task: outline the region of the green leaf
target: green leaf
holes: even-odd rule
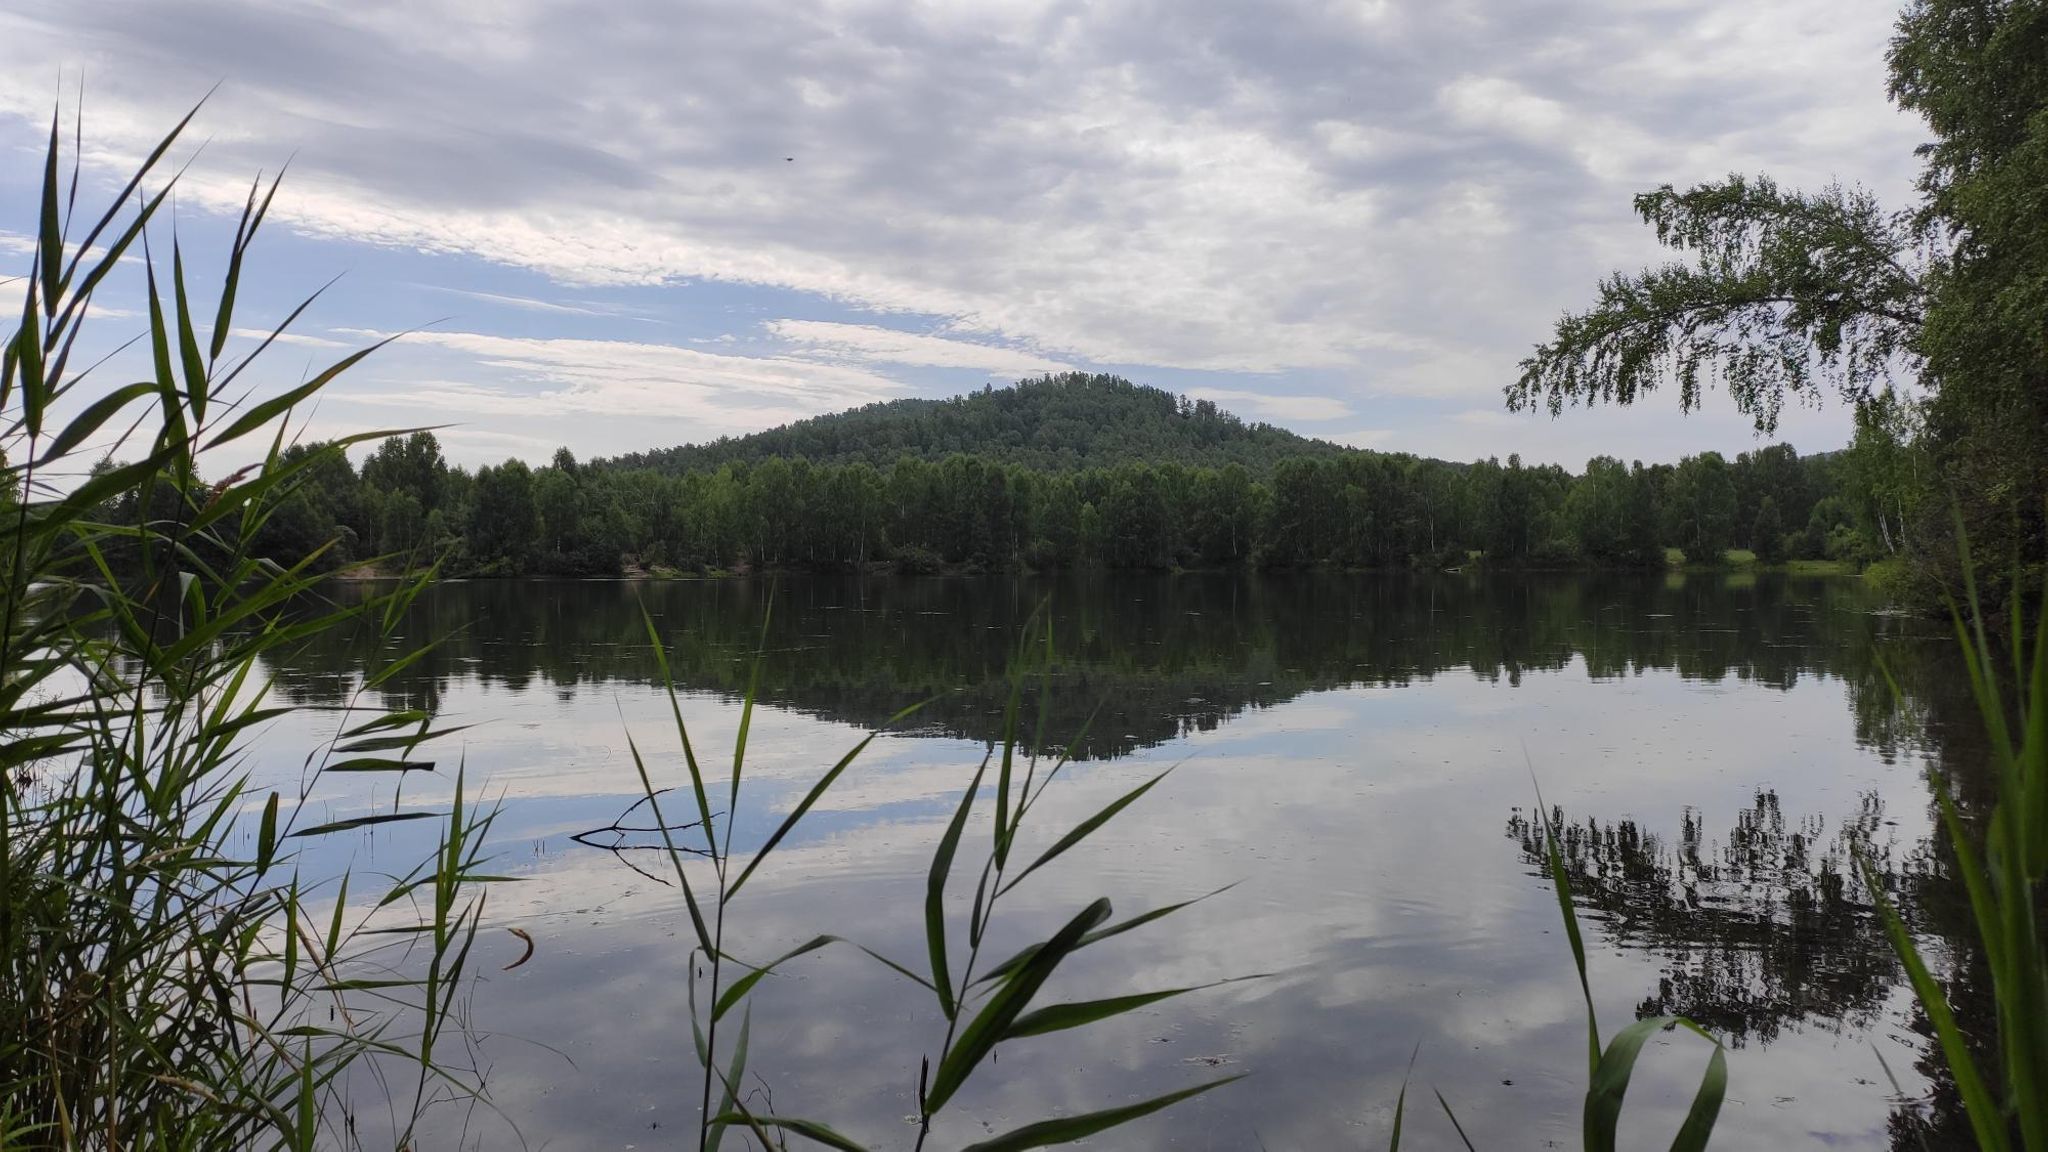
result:
[[[402,735],[360,738],[337,746],[335,751],[346,753],[362,753],[410,749],[424,742],[443,737],[465,730],[472,725],[461,725],[448,728]]]
[[[1642,1047],[1652,1035],[1670,1028],[1683,1027],[1711,1040],[1710,1036],[1689,1021],[1677,1017],[1661,1016],[1639,1020],[1617,1033],[1594,1070],[1584,1102],[1582,1138],[1586,1152],[1615,1152],[1617,1127],[1627,1088]],[[1719,1042],[1714,1040],[1716,1051],[1674,1148],[1703,1147],[1717,1117],[1726,1082],[1725,1062]],[[1700,1144],[1684,1143],[1696,1139]]]
[[[776,1128],[795,1133],[819,1144],[845,1152],[868,1152],[863,1146],[824,1124],[801,1119],[780,1117],[754,1117],[741,1112],[728,1112],[714,1117],[712,1123],[723,1125],[752,1123]]]
[[[1083,1026],[1178,996],[1247,980],[1267,978],[1270,974],[1254,974],[1190,986],[1095,1000],[1052,1005],[1026,1013],[1014,1022],[1005,1035],[1006,1040],[1029,1037]]]
[[[59,206],[59,113],[54,108],[45,161],[37,262],[40,266],[45,315],[53,318],[62,290],[63,232]]]
[[[407,812],[382,814],[346,819],[292,832],[289,837],[307,837],[323,835],[365,827],[389,823],[433,818],[435,814],[426,812]]]
[[[256,194],[261,185],[260,176],[254,181],[237,227],[213,329],[210,358],[218,361],[229,335],[244,255],[274,196],[283,174],[281,170],[273,179],[260,207],[256,206]]]
[[[1107,919],[1112,911],[1108,899],[1098,899],[1067,923],[991,994],[983,1008],[960,1033],[952,1048],[943,1054],[923,1106],[926,1117],[938,1112],[1000,1040],[1061,962],[1077,947],[1081,937]]]
[[[39,467],[60,460],[95,433],[109,420],[130,404],[154,394],[155,386],[149,382],[135,382],[116,389],[92,402],[62,430],[52,437],[42,456],[36,462]]]
[[[328,764],[320,770],[325,773],[371,773],[433,771],[436,766],[436,761],[416,761],[371,757],[359,757]]]
[[[258,841],[257,872],[267,872],[273,860],[277,842],[278,818],[280,799],[278,792],[273,791],[269,796],[262,815]]]
[[[715,1024],[756,985],[782,963],[826,946],[834,942],[838,938],[830,935],[820,935],[762,966],[756,967],[724,990],[713,1006],[712,1020]]]
[[[63,283],[68,286],[84,256],[92,251],[95,242],[147,176],[185,129],[211,94],[210,90],[206,97],[202,97],[158,143],[135,170],[99,220],[76,248],[71,262],[64,272]],[[111,269],[134,236],[148,221],[175,183],[174,178],[151,199],[147,201],[119,240],[110,246],[95,264],[83,285],[73,296],[73,305],[67,305],[66,313],[80,299],[89,297],[93,285]]]
[[[670,833],[668,823],[661,812],[657,792],[654,788],[642,757],[629,730],[626,734],[630,754],[636,768],[658,830],[680,886],[684,891],[686,906],[701,949],[708,956],[717,956],[718,952],[683,864],[682,853],[677,850]]]
[[[871,733],[852,748],[825,774],[821,777],[763,845],[740,875],[721,897],[720,904],[729,903],[759,866],[793,829],[847,768],[872,742],[882,731],[892,727],[924,706],[923,701],[898,712],[884,723],[881,730]]]
[[[1158,908],[1085,935],[1077,946],[1076,950],[1133,930],[1172,914],[1187,907],[1228,891],[1236,886],[1234,882],[1194,898]],[[1022,949],[984,975],[976,978],[973,982],[976,986],[1008,975],[1024,963],[1043,945],[1039,944]]]
[[[1558,832],[1550,810],[1544,805],[1539,786],[1536,790],[1537,815],[1543,821],[1546,849],[1546,861],[1553,887],[1560,909],[1587,1011],[1589,1071],[1596,1074],[1601,1062],[1601,1045],[1597,1016],[1588,978],[1584,945],[1560,848]]]
[[[652,618],[643,601],[640,605],[643,620],[665,691],[671,705],[673,719],[684,753],[684,757],[708,850],[715,859],[719,850],[703,775],[696,758],[682,713],[663,644]]]
[[[758,696],[761,669],[763,665],[775,598],[775,588],[771,585],[748,681],[735,740],[729,795],[727,843],[730,842],[731,814],[737,811],[740,787],[754,709]]]
[[[1397,1102],[1390,1140],[1389,1152],[1399,1152],[1405,1109],[1405,1099],[1406,1091],[1412,1079],[1413,1068],[1420,1049],[1419,1040],[1411,1052],[1411,1057],[1401,1086],[1397,1096]]]
[[[1453,1126],[1461,1142],[1468,1152],[1477,1152],[1451,1107],[1440,1091],[1432,1089],[1441,1108]]]
[[[215,435],[205,444],[208,450],[238,439],[293,408],[360,361],[394,340],[396,336],[387,338],[347,356],[316,375],[308,382],[259,404],[240,415],[226,430]]]
[[[750,1006],[743,1018],[742,1026],[728,1071],[722,1075],[722,1098],[716,1114],[725,1115],[733,1109],[739,1087],[743,1082],[750,1042],[751,1022]],[[710,1127],[704,1152],[717,1152],[728,1125],[714,1121]]]
[[[1982,1152],[2007,1152],[2010,1147],[2000,1107],[1987,1087],[1939,984],[1932,978],[1913,941],[1877,881],[1874,869],[1867,860],[1862,860],[1865,879],[1895,952],[1906,970],[1917,997],[1934,1030],[1964,1106],[1964,1111]]]
[[[997,892],[997,897],[1014,888],[1027,877],[1079,843],[1144,795],[1174,770],[1168,768],[1107,806],[1075,827],[1019,874],[1004,884]]]
[[[934,854],[928,875],[925,908],[925,927],[931,983],[938,997],[943,1015],[951,1022],[959,1011],[952,988],[947,952],[944,893],[961,836],[989,761],[985,755],[965,790],[955,813]]]
[[[1672,1145],[1672,1152],[1704,1152],[1708,1145],[1725,1096],[1727,1083],[1725,1048],[1717,1041],[1701,1083],[1678,1135]]]
[[[209,393],[209,381],[195,331],[182,260],[181,246],[174,232],[173,243],[173,288],[177,322],[179,352],[186,384],[186,397],[191,406],[194,422],[202,422]]]
[[[1164,1109],[1172,1105],[1242,1079],[1242,1074],[1229,1077],[1154,1097],[1142,1102],[1069,1117],[1037,1122],[966,1147],[962,1152],[1014,1152],[1072,1142],[1118,1127]]]

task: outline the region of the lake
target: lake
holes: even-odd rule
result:
[[[1097,1140],[1104,1148],[1382,1149],[1413,1054],[1407,1147],[1458,1146],[1429,1089],[1443,1092],[1479,1148],[1575,1147],[1585,1078],[1584,1005],[1530,820],[1536,786],[1564,820],[1604,1034],[1647,1012],[1688,1014],[1729,1042],[1730,1085],[1715,1148],[1917,1148],[1901,1119],[1946,1092],[1849,854],[1860,841],[1941,957],[1956,909],[1930,834],[1927,764],[1973,772],[1970,712],[1943,626],[1890,613],[1854,578],[1662,573],[1651,575],[1209,576],[442,584],[416,602],[401,639],[441,641],[381,695],[469,727],[438,745],[436,773],[407,780],[415,800],[447,794],[455,771],[499,803],[494,870],[520,879],[491,893],[475,988],[462,1008],[500,1115],[445,1109],[439,1123],[482,1147],[664,1148],[689,1146],[698,1102],[687,995],[691,927],[652,838],[626,736],[631,731],[660,787],[687,783],[640,605],[664,635],[698,756],[723,779],[756,641],[765,653],[733,846],[746,857],[838,756],[908,703],[933,702],[870,747],[730,906],[727,945],[762,960],[820,933],[839,934],[922,970],[925,869],[964,786],[1002,730],[1007,662],[1023,622],[1045,603],[1058,662],[1046,690],[1044,744],[1078,751],[1030,815],[1020,850],[1031,854],[1162,768],[1175,771],[1108,826],[1004,899],[987,949],[997,957],[1047,935],[1098,895],[1124,916],[1236,885],[1163,921],[1081,952],[1042,999],[1084,999],[1268,974],[1160,1003],[1099,1026],[1004,1045],[935,1125],[930,1148],[955,1148],[1044,1116],[1113,1106],[1237,1072],[1251,1077]],[[795,959],[755,991],[748,1081],[755,1107],[824,1120],[878,1148],[911,1145],[920,1060],[945,1032],[932,995],[847,947]],[[1665,1033],[1638,1065],[1621,1131],[1627,1148],[1668,1144],[1708,1055],[1703,1041]],[[330,640],[273,670],[290,701],[333,705],[353,692],[376,648]],[[322,843],[308,867],[407,868],[426,845],[422,821]],[[286,776],[333,719],[308,708],[263,736]],[[950,891],[964,918],[991,826],[983,803],[961,851],[975,859]],[[363,812],[365,779],[327,778],[315,792],[320,815]],[[506,972],[523,948],[506,926],[533,936],[532,961]]]

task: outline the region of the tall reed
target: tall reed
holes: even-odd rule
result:
[[[1967,541],[1958,520],[1964,587],[1962,602],[1951,601],[1951,614],[1973,697],[1988,740],[1996,799],[1987,819],[1975,827],[1958,812],[1953,783],[1931,768],[1928,779],[1989,969],[1996,1012],[1996,1068],[1981,1068],[1942,988],[1868,862],[1864,864],[1885,925],[1953,1077],[1977,1146],[1987,1152],[2048,1151],[2048,962],[2037,917],[2048,867],[2048,592],[2035,614],[2035,630],[2029,639],[2018,569],[2014,570],[2006,647],[2011,681],[1986,625]]]
[[[291,413],[370,351],[353,352],[295,387],[266,397],[246,372],[312,301],[301,303],[247,355],[228,355],[246,258],[279,185],[253,184],[233,237],[217,299],[202,313],[174,230],[165,267],[158,217],[178,178],[157,173],[193,117],[189,113],[151,151],[102,213],[81,209],[77,129],[67,178],[57,116],[53,115],[22,310],[0,363],[0,782],[0,1147],[127,1150],[294,1149],[410,1141],[420,1117],[438,1101],[477,1095],[450,1017],[483,923],[481,838],[491,822],[455,775],[452,807],[443,812],[397,803],[342,820],[320,821],[308,800],[317,784],[440,771],[420,750],[438,734],[429,715],[361,704],[419,653],[398,656],[367,675],[357,702],[336,712],[334,736],[306,754],[295,779],[256,774],[252,740],[287,709],[270,699],[264,663],[332,629],[390,630],[422,584],[416,579],[344,608],[321,597],[311,557],[286,566],[265,557],[265,524],[321,457],[286,458]],[[397,821],[438,821],[439,850],[365,909],[350,893],[350,877],[301,873],[302,847]],[[132,266],[146,310],[144,379],[106,381],[118,357],[82,367],[95,298]],[[391,1100],[377,1126],[355,1111],[350,1069],[359,1067]]]
[[[659,790],[629,733],[629,745],[694,931],[689,1001],[701,1079],[699,1149],[717,1149],[730,1128],[742,1128],[765,1148],[785,1147],[788,1136],[847,1152],[864,1152],[868,1146],[818,1120],[752,1110],[739,1088],[746,1072],[751,1034],[750,1000],[765,976],[796,957],[836,944],[849,944],[932,996],[947,1027],[916,1068],[918,1119],[914,1150],[927,1148],[934,1118],[953,1104],[960,1089],[990,1063],[998,1045],[1093,1024],[1226,981],[1080,1001],[1041,1004],[1038,992],[1080,950],[1169,916],[1206,895],[1115,921],[1109,899],[1096,899],[1072,915],[1056,933],[994,964],[982,952],[1001,901],[1036,872],[1086,840],[1166,778],[1162,771],[1074,826],[1026,861],[1019,844],[1029,815],[1086,737],[1086,728],[1049,764],[1019,747],[1025,685],[1034,675],[1042,679],[1035,749],[1046,747],[1044,692],[1055,657],[1051,624],[1043,605],[1025,630],[1012,664],[1001,746],[985,756],[968,781],[937,844],[927,872],[924,914],[926,965],[923,971],[836,936],[820,935],[763,964],[743,961],[727,950],[727,912],[749,880],[880,733],[863,738],[820,777],[744,865],[731,851],[763,656],[757,648],[739,720],[724,811],[717,811],[689,736],[657,626],[642,610],[668,698],[696,820],[674,827],[661,815]],[[1037,1121],[969,1145],[964,1152],[1010,1152],[1065,1143],[1112,1130],[1239,1078],[1228,1076],[1130,1104]],[[992,799],[991,840],[975,874],[971,912],[962,927],[951,923],[946,890],[960,873],[963,841],[975,808]],[[738,1009],[738,1037],[722,1045],[720,1027]],[[952,942],[964,926],[966,957],[955,958]],[[886,728],[914,716],[922,704],[898,712]],[[702,843],[678,843],[674,833],[693,830]],[[710,874],[692,882],[692,863],[699,859]]]

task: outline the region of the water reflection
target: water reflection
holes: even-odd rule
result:
[[[774,599],[756,740],[762,775],[743,795],[740,842],[781,812],[815,771],[906,703],[934,696],[915,731],[882,743],[748,892],[742,947],[765,956],[821,931],[849,935],[900,958],[917,957],[922,870],[951,798],[1000,726],[1005,668],[1018,625],[1049,597],[1058,657],[1047,743],[1064,744],[1099,707],[1079,769],[1045,804],[1050,836],[1168,762],[1186,765],[1103,843],[1049,869],[1045,894],[1012,910],[1011,942],[1041,934],[1088,898],[1108,893],[1126,915],[1242,880],[1228,896],[1087,960],[1074,989],[1094,995],[1278,971],[1099,1031],[1004,1049],[999,1078],[963,1099],[963,1126],[936,1133],[952,1146],[1050,1111],[1077,1111],[1189,1085],[1222,1064],[1263,1075],[1127,1132],[1117,1147],[1370,1147],[1380,1145],[1411,1047],[1423,1043],[1418,1080],[1443,1088],[1484,1147],[1574,1138],[1582,1011],[1525,818],[1530,756],[1565,818],[1570,882],[1596,921],[1595,991],[1608,1022],[1649,1011],[1691,1014],[1739,1045],[1721,1148],[1917,1143],[1864,1041],[1875,1041],[1942,1122],[1944,1089],[1926,1055],[1848,853],[1864,846],[1927,933],[1954,939],[1919,773],[1922,756],[1969,762],[1942,639],[1872,608],[1857,582],[1725,577],[1479,577],[1099,578],[584,584],[456,584],[423,596],[405,630],[441,643],[382,691],[480,727],[464,735],[470,772],[500,782],[509,865],[528,879],[497,910],[539,938],[535,960],[482,986],[470,1012],[494,1031],[494,1087],[530,1140],[570,1146],[678,1146],[691,1119],[680,897],[634,857],[647,838],[620,732],[657,747],[667,725],[641,606],[656,620],[703,748],[730,732],[764,609]],[[853,957],[824,954],[794,964],[756,1009],[755,1065],[777,1100],[893,1147],[914,1104],[918,1054],[944,1029],[924,995]],[[276,669],[284,692],[305,704],[339,703],[380,655],[367,641],[328,642]],[[1641,1143],[1669,1135],[1697,1072],[1682,1052],[1649,1060],[1629,1094]],[[609,828],[617,855],[582,846],[573,834]],[[1892,696],[1879,657],[1907,692]]]
[[[419,603],[407,632],[441,639],[432,653],[386,685],[391,704],[433,704],[458,680],[568,694],[580,687],[656,684],[658,673],[643,622],[642,607],[657,623],[680,687],[732,696],[742,691],[768,603],[766,703],[862,727],[877,727],[909,702],[934,699],[920,717],[924,732],[986,742],[999,736],[1005,670],[1020,626],[1042,602],[1051,606],[1062,673],[1054,682],[1051,733],[1077,733],[1099,703],[1108,709],[1080,750],[1084,759],[1128,755],[1309,693],[1356,685],[1392,687],[1454,671],[1515,687],[1529,672],[1561,670],[1578,658],[1591,679],[1608,681],[1660,670],[1711,683],[1730,678],[1783,690],[1816,673],[1850,683],[1860,740],[1891,752],[1913,720],[1894,706],[1874,658],[1878,639],[1900,623],[1866,614],[1867,596],[1855,582],[1795,580],[1782,576],[1607,576],[1336,577],[1106,576],[1011,580],[806,578],[771,586],[743,581],[624,583],[471,582],[445,585]],[[329,635],[280,668],[282,688],[299,702],[338,704],[374,651],[368,638]]]

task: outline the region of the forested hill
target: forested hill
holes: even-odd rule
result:
[[[906,457],[937,461],[960,453],[1040,471],[1059,471],[1134,462],[1220,467],[1235,462],[1260,475],[1284,458],[1338,456],[1347,449],[1263,423],[1248,424],[1206,400],[1188,401],[1167,391],[1107,375],[1071,374],[1038,378],[945,400],[903,399],[804,420],[751,435],[619,457],[602,463],[625,469],[647,468],[673,473],[713,470],[729,462],[754,462],[769,458],[806,459],[818,465],[863,462],[883,469]]]

